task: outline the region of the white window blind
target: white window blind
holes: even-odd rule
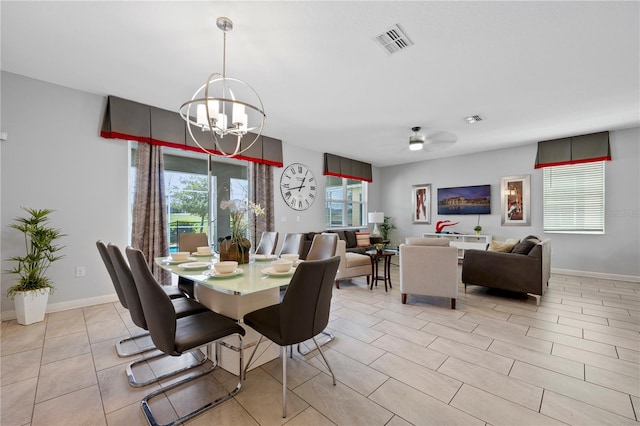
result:
[[[543,168],[544,232],[573,233],[589,233],[600,234],[604,233],[604,192],[605,186],[604,161],[547,167]]]

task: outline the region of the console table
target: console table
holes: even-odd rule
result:
[[[450,246],[456,247],[458,250],[458,259],[463,259],[465,251],[471,249],[485,250],[492,239],[492,235],[459,234],[437,233],[423,233],[422,238],[433,238],[448,239],[450,242]]]

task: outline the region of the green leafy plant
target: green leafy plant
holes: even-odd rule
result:
[[[473,228],[475,230],[473,231],[480,232],[481,232],[482,228],[482,227],[478,225]]]
[[[58,253],[65,247],[55,244],[56,240],[64,236],[59,229],[48,226],[49,220],[48,216],[54,211],[47,209],[34,209],[22,207],[22,209],[30,215],[26,217],[17,217],[9,227],[22,232],[24,236],[26,255],[22,256],[15,256],[7,259],[17,263],[14,267],[6,272],[19,275],[19,283],[9,287],[6,295],[12,299],[20,292],[31,291],[33,290],[44,292],[48,287],[52,292],[54,288],[52,281],[46,275],[47,270],[52,263],[65,257]]]
[[[389,238],[391,230],[396,229],[396,226],[392,223],[391,222],[391,217],[385,215],[383,223],[378,226],[379,229],[382,234],[382,236],[383,240],[387,241],[391,238]]]

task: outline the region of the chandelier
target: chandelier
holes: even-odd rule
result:
[[[226,46],[227,32],[232,30],[234,24],[229,18],[221,17],[216,20],[217,27],[224,33],[222,74],[218,73],[212,73],[207,80],[195,93],[190,100],[180,106],[180,116],[186,121],[189,134],[194,142],[205,152],[211,155],[221,155],[227,157],[234,157],[241,154],[251,148],[259,138],[263,130],[266,118],[261,98],[253,88],[244,81],[226,76]],[[242,142],[248,132],[250,136]]]

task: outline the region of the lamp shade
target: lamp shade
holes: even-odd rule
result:
[[[384,221],[384,213],[382,212],[369,212],[368,215],[368,222],[371,223],[383,223]]]

